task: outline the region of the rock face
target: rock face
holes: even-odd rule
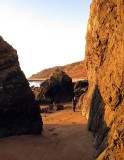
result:
[[[117,0],[93,0],[91,7],[90,16],[88,24],[88,28],[86,38],[86,55],[85,59],[88,77],[89,86],[88,91],[85,95],[80,98],[80,104],[82,107],[82,114],[87,116],[89,122],[88,129],[93,132],[95,137],[94,144],[97,150],[97,154],[98,160],[104,159],[109,160],[119,160],[123,159],[124,155],[124,94],[124,1],[120,0],[116,1]]]
[[[0,137],[8,136],[12,135],[33,134],[40,134],[42,130],[42,120],[40,116],[40,110],[35,100],[35,98],[24,75],[19,66],[18,58],[16,50],[6,42],[4,41],[2,37],[0,37]]]
[[[76,99],[78,100],[81,95],[85,93],[88,89],[88,81],[86,80],[79,80],[81,81],[77,81],[74,85],[74,91]]]
[[[52,74],[50,78],[50,79],[45,80],[41,85],[40,88],[40,92],[37,97],[36,99],[42,103],[48,103],[59,102],[63,102],[70,101],[72,99],[73,95],[74,91],[73,93],[73,88],[72,79],[64,72],[57,68]]]

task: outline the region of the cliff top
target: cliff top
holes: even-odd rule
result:
[[[30,80],[34,80],[45,79],[49,78],[52,72],[57,68],[60,68],[58,69],[62,70],[72,78],[75,79],[86,79],[87,77],[85,68],[84,63],[84,61],[78,61],[80,62],[76,62],[62,66],[57,66],[50,68],[42,70],[41,71],[37,73],[32,75],[32,76],[27,79]]]

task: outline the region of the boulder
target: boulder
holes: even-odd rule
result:
[[[88,80],[79,80],[81,81],[77,81],[74,86],[74,92],[77,99],[79,99],[80,96],[85,93],[88,89]]]
[[[49,106],[49,110],[53,110],[53,106],[54,108],[53,104],[50,104]]]
[[[46,106],[41,106],[41,113],[52,113],[54,111],[64,110],[64,106],[60,104],[54,103],[52,104],[50,104]]]
[[[56,111],[60,110],[64,110],[64,106],[60,104],[55,104],[54,102],[53,107],[53,109]]]
[[[64,72],[58,69],[56,69],[52,74],[50,78],[50,79],[45,80],[41,85],[40,88],[40,92],[37,96],[36,99],[41,103],[45,103],[62,102],[66,102],[71,100],[73,96],[73,88],[72,79]]]
[[[46,107],[41,108],[41,113],[52,113],[52,110],[48,107],[50,106],[46,106]]]
[[[0,137],[3,137],[13,135],[34,134],[41,134],[42,128],[42,120],[40,114],[40,109],[31,90],[29,86],[29,84],[23,72],[21,71],[18,60],[17,51],[10,45],[0,37]]]

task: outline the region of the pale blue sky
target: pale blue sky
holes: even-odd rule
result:
[[[83,60],[84,56],[85,48],[85,37],[90,8],[91,0],[0,0],[0,17],[1,21],[0,30],[0,35],[17,50],[19,57],[20,64],[22,69],[26,75],[28,77],[35,73],[36,73],[43,69],[55,66],[62,65],[78,61]]]

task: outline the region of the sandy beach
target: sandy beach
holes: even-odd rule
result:
[[[71,103],[69,104],[65,104],[65,110],[59,111],[57,111],[53,113],[42,113],[43,123],[44,123],[42,135],[36,136],[28,135],[30,136],[14,136],[0,139],[0,160],[91,160],[93,159],[94,151],[95,153],[92,143],[93,145],[93,138],[91,133],[87,131],[87,121],[85,117],[82,117],[80,109],[78,108],[75,113],[73,112],[71,107]]]

